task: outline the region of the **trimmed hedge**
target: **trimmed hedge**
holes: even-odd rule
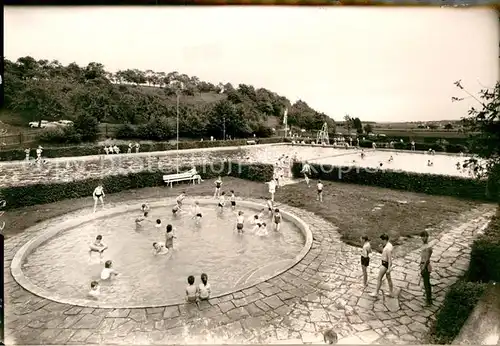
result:
[[[471,252],[471,258],[466,277],[469,281],[476,282],[500,282],[500,261],[497,260],[500,258],[500,207],[499,207],[496,214],[492,219],[490,223],[484,232],[484,234],[480,236],[473,242]]]
[[[464,280],[460,280],[451,286],[445,297],[442,308],[437,314],[433,332],[433,343],[438,344],[451,344],[458,335],[486,289],[486,285],[478,283],[468,282]]]
[[[121,175],[107,176],[101,179],[95,178],[71,182],[56,183],[50,184],[39,184],[24,186],[7,187],[2,189],[2,193],[3,197],[6,201],[6,209],[12,209],[34,205],[51,203],[67,199],[86,197],[91,196],[94,189],[100,183],[104,185],[106,193],[115,193],[131,189],[138,189],[148,187],[165,186],[162,178],[164,174],[176,173],[175,168],[167,171],[130,173],[126,175]],[[260,181],[264,182],[272,179],[274,169],[273,165],[263,164],[253,164],[249,165],[226,162],[222,162],[209,165],[199,166],[195,166],[205,180],[215,178],[219,175],[236,177],[253,181]],[[192,166],[181,168],[181,171],[186,171],[192,168]]]
[[[311,178],[329,181],[336,181],[355,184],[381,187],[435,195],[442,195],[468,199],[490,201],[493,199],[486,194],[487,181],[483,180],[470,179],[452,176],[425,174],[400,171],[382,170],[375,168],[365,168],[350,166],[339,166],[310,164],[311,168]],[[302,177],[301,171],[302,167],[302,162],[294,162],[292,168],[292,173],[295,178]]]
[[[47,158],[66,157],[84,156],[104,154],[103,149],[103,145],[92,144],[92,145],[44,148],[43,153],[43,157]],[[189,141],[179,142],[179,149],[191,149],[217,147],[236,146],[245,146],[248,139],[240,139],[236,140],[216,141]],[[140,152],[166,151],[176,149],[176,145],[169,142],[157,142],[149,144],[141,144],[140,148]],[[25,156],[24,149],[14,149],[12,150],[0,151],[0,161],[5,161],[24,160]],[[271,138],[260,138],[255,140],[260,144],[283,143],[285,138],[277,137]],[[127,153],[128,148],[128,144],[124,145],[117,145],[120,149],[120,153]]]

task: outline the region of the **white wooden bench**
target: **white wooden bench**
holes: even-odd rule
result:
[[[163,177],[163,181],[172,188],[174,182],[188,181],[192,181],[193,185],[197,183],[196,182],[200,183],[202,181],[201,177],[195,169],[186,172],[174,174],[164,175]]]
[[[246,143],[248,145],[255,145],[258,143],[254,140],[247,140]]]

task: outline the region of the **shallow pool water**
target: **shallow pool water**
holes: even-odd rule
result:
[[[271,274],[292,264],[304,245],[305,240],[301,232],[293,223],[284,220],[280,232],[275,232],[269,224],[269,237],[259,237],[250,232],[250,222],[246,223],[247,232],[242,235],[234,232],[236,214],[228,209],[220,216],[214,200],[214,207],[202,206],[203,218],[200,225],[196,225],[190,212],[173,218],[170,206],[152,209],[148,221],[138,228],[134,220],[140,215],[140,211],[115,215],[110,218],[88,222],[80,227],[65,231],[44,243],[28,256],[23,266],[24,275],[34,284],[62,297],[76,299],[86,299],[92,279],[100,282],[100,273],[104,265],[99,259],[99,255],[93,253],[90,263],[88,253],[89,245],[99,233],[103,236],[103,242],[110,247],[104,252],[103,261],[111,259],[120,275],[110,282],[102,282],[99,302],[121,306],[155,305],[184,299],[188,275],[194,275],[198,286],[201,273],[208,273],[213,295],[237,289],[252,283],[257,283],[264,276]],[[168,222],[173,224],[175,231],[174,250],[168,255],[152,255],[152,242],[165,242],[165,226]],[[236,209],[245,211],[246,217],[250,217],[257,212],[247,209]],[[156,228],[153,223],[159,217],[164,227]]]

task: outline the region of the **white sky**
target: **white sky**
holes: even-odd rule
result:
[[[11,61],[28,54],[37,59],[56,59],[65,64],[72,62],[85,65],[92,61],[101,62],[110,71],[131,68],[169,72],[176,71],[216,83],[220,82],[243,83],[266,88],[288,97],[293,102],[300,98],[319,111],[323,111],[336,120],[341,120],[346,113],[363,120],[384,121],[404,121],[460,119],[473,102],[451,103],[451,96],[462,96],[452,82],[460,79],[469,90],[478,91],[483,86],[493,86],[499,75],[499,41],[498,18],[492,9],[415,8],[293,7],[218,7],[4,7],[4,53]]]

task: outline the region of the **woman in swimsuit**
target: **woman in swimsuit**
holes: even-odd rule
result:
[[[214,198],[216,198],[220,196],[221,193],[222,179],[220,175],[215,182],[215,187]]]
[[[94,214],[96,211],[98,201],[100,201],[103,208],[104,210],[104,203],[103,198],[105,195],[103,190],[103,186],[100,184],[95,188],[93,192],[94,204]]]
[[[231,206],[232,210],[235,210],[236,204],[236,199],[235,195],[234,190],[230,190],[231,194],[230,198]]]
[[[243,233],[244,221],[243,211],[239,211],[238,214],[236,222],[236,229],[238,233]]]
[[[282,216],[278,208],[277,207],[274,211],[274,218],[273,216],[274,222],[274,227],[275,231],[279,231],[281,223],[282,217]]]

